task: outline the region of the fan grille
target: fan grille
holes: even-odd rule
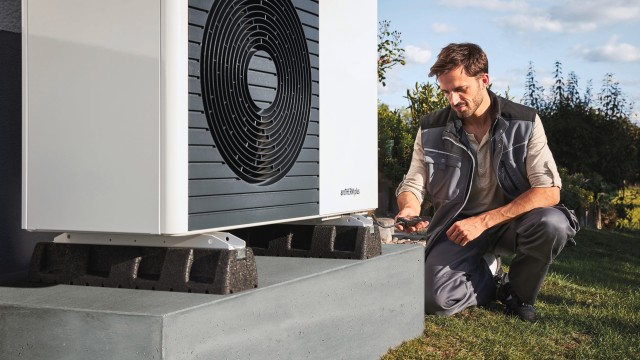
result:
[[[237,1],[215,1],[205,25],[201,53],[201,84],[205,114],[214,140],[224,160],[237,176],[249,183],[263,185],[271,184],[286,175],[297,159],[306,135],[311,107],[312,89],[311,69],[306,39],[296,11],[289,0],[241,0]]]

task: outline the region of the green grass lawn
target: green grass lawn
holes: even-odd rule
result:
[[[502,314],[503,305],[496,303],[484,308],[470,308],[452,317],[425,316],[425,328],[423,336],[404,343],[386,354],[382,359],[630,359],[640,359],[640,233],[620,233],[582,229],[576,239],[579,246],[564,249],[551,268],[536,305],[539,322],[532,324]]]

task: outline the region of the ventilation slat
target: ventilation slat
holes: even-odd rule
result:
[[[300,20],[303,25],[313,27],[317,29],[318,27],[318,20],[319,20],[318,16],[305,11],[297,11],[298,17],[299,15]]]
[[[310,62],[312,69],[319,69],[319,59],[318,55],[310,54]]]
[[[189,196],[200,196],[234,194],[255,193],[264,192],[265,188],[261,186],[247,186],[245,182],[239,179],[217,179],[213,180],[189,180]],[[308,189],[317,189],[319,186],[319,178],[316,176],[299,176],[297,177],[286,177],[273,184],[269,185],[269,191],[299,190]]]
[[[277,84],[277,78],[276,74],[272,73],[268,73],[249,70],[247,74],[250,80],[249,84],[253,84],[257,85],[264,84]]]
[[[299,218],[317,215],[319,210],[318,203],[311,203],[307,204],[303,204],[283,206],[258,208],[224,212],[218,212],[207,214],[193,214],[189,216],[189,228],[194,229],[204,229],[209,227],[213,224],[219,223],[225,226],[246,225],[250,219],[251,222],[263,222],[272,221],[275,219]]]
[[[209,13],[198,10],[190,8],[188,11],[188,19],[189,24],[192,24],[197,25],[200,27],[204,27],[207,19],[208,14]]]
[[[318,14],[319,12],[319,3],[308,0],[291,0],[291,1],[295,7],[301,10],[303,10],[312,14]]]
[[[229,167],[225,164],[221,162],[216,163],[193,163],[189,164],[188,173],[189,171],[189,180],[215,179],[234,178],[236,177]]]
[[[312,107],[310,114],[310,121],[317,122],[319,122],[319,110],[317,109],[313,109]]]
[[[195,26],[189,26],[188,31],[188,40],[192,42],[199,43],[203,42],[202,41],[203,35],[203,29],[200,28]]]
[[[213,139],[208,129],[189,129],[188,133],[189,139],[189,144],[194,145],[214,145]]]
[[[310,122],[307,130],[307,134],[310,135],[319,135],[319,124],[316,122]]]
[[[188,62],[188,72],[189,76],[193,76],[198,77],[200,76],[200,66],[199,62],[198,62],[190,60]]]
[[[202,99],[201,97],[196,95],[190,94],[188,98],[189,100],[189,110],[201,111],[205,111],[202,103]]]
[[[189,148],[189,162],[224,162],[224,160],[221,156],[218,150],[213,146],[199,146],[191,145]],[[299,161],[304,162],[311,162],[318,161],[318,149],[307,149],[303,148],[300,153]]]
[[[188,79],[189,93],[196,94],[201,94],[201,87],[199,79],[195,78],[190,78]]]
[[[319,32],[317,28],[306,26],[303,25],[303,29],[306,37],[309,39],[313,39],[317,41],[318,38],[319,40]]]
[[[203,113],[191,111],[189,113],[189,127],[192,128],[208,128],[208,124],[206,118]]]
[[[275,96],[276,90],[277,89],[254,86],[250,84],[249,87],[249,91],[252,98],[255,102],[262,102],[266,104],[271,104]]]
[[[195,43],[189,42],[188,47],[188,55],[190,60],[195,60],[199,62],[200,56],[201,46],[197,43]]]
[[[193,163],[189,164],[189,179],[192,180],[219,179],[227,179],[236,177],[226,164],[219,162],[213,162],[209,163]],[[297,162],[292,168],[287,175],[288,177],[305,176],[317,176],[319,172],[319,166],[317,162]]]
[[[319,149],[319,138],[316,136],[307,136],[303,145],[303,148],[308,149]]]
[[[249,65],[248,70],[261,72],[271,74],[276,74],[276,69],[274,64],[272,60],[268,58],[264,58],[259,56],[254,56],[252,60]]]
[[[308,50],[310,54],[315,55],[319,55],[319,43],[316,41],[314,41],[308,40],[307,43]]]
[[[211,146],[197,146],[189,145],[189,162],[223,162],[223,159],[219,152],[215,147]]]
[[[211,8],[213,4],[214,0],[189,0],[189,7],[195,8],[208,12]]]
[[[189,214],[199,213],[251,209],[259,207],[268,207],[288,205],[294,205],[312,202],[313,200],[318,201],[318,190],[306,190],[275,192],[267,192],[256,194],[242,194],[200,197],[193,197],[189,199]]]

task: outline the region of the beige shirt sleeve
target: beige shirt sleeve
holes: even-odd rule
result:
[[[561,187],[561,181],[554,158],[548,146],[545,132],[540,118],[537,114],[534,122],[532,138],[528,144],[526,163],[529,183],[533,187]]]
[[[427,171],[424,159],[424,152],[421,141],[421,132],[419,128],[414,144],[414,148],[410,167],[402,182],[399,185],[396,191],[396,196],[403,192],[411,192],[418,200],[421,205],[425,195],[425,178]]]

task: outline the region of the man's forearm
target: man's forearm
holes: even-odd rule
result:
[[[503,223],[516,218],[536,208],[546,207],[556,205],[560,199],[560,189],[557,187],[549,187],[545,188],[532,188],[525,192],[509,203],[503,206],[487,212],[477,215],[480,217],[484,227],[489,228]]]
[[[408,215],[413,216],[417,216],[420,214],[421,206],[420,202],[413,193],[409,192],[403,192],[397,195],[397,201],[399,213]]]
[[[449,239],[458,244],[464,246],[478,237],[481,233],[490,228],[516,218],[536,208],[547,207],[559,203],[560,191],[558,187],[549,187],[547,188],[532,188],[519,196],[510,203],[498,208],[455,222],[446,232]]]

